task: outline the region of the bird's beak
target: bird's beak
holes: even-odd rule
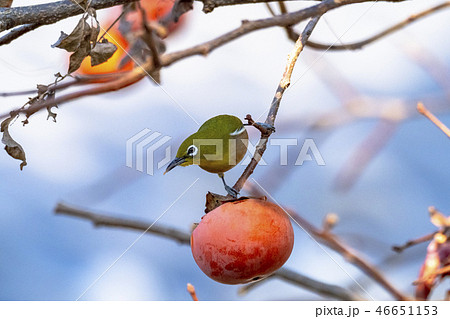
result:
[[[177,166],[185,162],[187,160],[183,157],[177,157],[167,166],[166,170],[163,175],[165,174]]]

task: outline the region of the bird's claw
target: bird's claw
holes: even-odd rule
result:
[[[239,193],[238,191],[237,191],[233,188],[229,186],[225,186],[225,190],[226,190],[228,194],[234,198],[238,198],[237,197]]]

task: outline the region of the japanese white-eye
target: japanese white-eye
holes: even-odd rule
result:
[[[178,150],[175,158],[168,166],[164,174],[168,172],[177,166],[199,165],[203,169],[211,173],[217,173],[222,180],[226,190],[230,195],[236,197],[238,193],[226,184],[224,178],[224,173],[238,164],[243,158],[247,151],[248,139],[248,135],[244,125],[240,119],[234,116],[228,115],[218,115],[208,120],[199,128],[197,132],[191,135],[183,141]]]

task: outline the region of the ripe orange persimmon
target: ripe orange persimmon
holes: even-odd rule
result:
[[[213,280],[227,284],[240,284],[260,279],[269,275],[281,267],[288,259],[293,249],[294,239],[293,229],[288,216],[279,206],[266,201],[254,199],[246,199],[224,204],[213,210],[203,217],[200,223],[194,230],[191,237],[191,247],[194,259],[202,271]]]
[[[131,58],[126,64],[119,68],[120,62],[125,56],[126,52],[129,48],[129,45],[127,41],[119,31],[116,23],[111,29],[105,37],[108,41],[114,43],[118,49],[110,59],[104,63],[93,67],[91,65],[91,58],[87,57],[83,62],[78,72],[84,74],[100,74],[111,73],[119,71],[129,71],[134,67]],[[154,21],[163,17],[169,13],[174,4],[174,0],[141,0],[140,3],[145,10],[147,19]],[[137,33],[142,27],[142,17],[140,11],[138,10],[128,12],[124,18],[131,24],[131,33]],[[119,16],[122,10],[120,7],[116,7],[111,11],[114,20],[118,16]],[[180,24],[180,22],[168,27],[169,33],[173,32]],[[110,22],[101,25],[108,26],[112,23]]]
[[[131,60],[121,67],[119,67],[121,60],[125,57],[125,53],[128,48],[128,43],[121,34],[116,27],[112,27],[104,37],[106,39],[110,42],[116,45],[117,49],[115,53],[105,62],[96,66],[92,67],[91,64],[91,59],[89,56],[85,58],[80,67],[78,71],[83,74],[100,74],[111,73],[119,71],[128,71],[133,68],[133,64]],[[110,25],[110,23],[106,23],[105,25]]]

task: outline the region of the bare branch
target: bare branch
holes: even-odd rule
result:
[[[325,0],[316,5],[294,12],[269,18],[249,21],[247,20],[243,21],[241,26],[214,39],[187,49],[165,55],[161,57],[162,65],[167,66],[181,59],[192,56],[199,55],[206,55],[215,49],[242,36],[257,30],[278,26],[289,26],[294,25],[309,18],[322,15],[326,12],[339,7],[355,3],[372,2],[376,0]],[[398,0],[397,2],[407,1],[405,0]]]
[[[310,20],[302,33],[298,39],[292,51],[289,55],[287,64],[282,78],[277,89],[264,124],[274,127],[276,117],[284,91],[288,88],[293,69],[299,55],[303,49],[306,42],[311,34],[319,19],[319,17],[315,17]],[[274,130],[267,130],[265,131],[261,131],[261,137],[254,154],[250,162],[242,174],[233,187],[238,192],[241,190],[247,180],[253,172],[266,149],[267,145],[268,139]]]
[[[416,245],[422,243],[432,240],[437,233],[437,232],[437,231],[412,240],[408,240],[405,244],[398,246],[393,246],[392,248],[395,252],[400,253],[404,251],[404,250],[408,248]]]
[[[118,77],[117,76],[109,78],[110,80],[104,84],[90,88],[85,90],[69,93],[63,96],[55,98],[51,101],[46,101],[40,102],[33,104],[28,108],[23,110],[16,110],[12,112],[25,113],[28,117],[37,112],[52,105],[61,103],[76,99],[82,97],[104,93],[109,92],[116,91],[129,86],[137,82],[146,76],[145,70],[139,67],[138,67],[129,72],[124,72],[122,76]],[[1,115],[0,118],[1,118],[6,115]],[[105,79],[109,79],[106,76]]]
[[[336,44],[323,44],[311,41],[308,41],[307,46],[314,49],[323,50],[354,50],[361,49],[365,46],[395,32],[400,30],[416,21],[426,17],[443,9],[450,7],[450,0],[413,15],[402,21],[388,28],[365,40],[352,43],[338,45]],[[295,37],[295,32],[293,32],[292,37],[296,38]]]
[[[46,25],[55,23],[59,21],[85,12],[82,6],[68,0],[51,3],[22,7],[4,8],[0,8],[0,32],[25,24],[31,24]],[[95,9],[101,9],[137,1],[138,0],[92,0],[91,7]]]
[[[324,231],[319,229],[310,223],[294,211],[288,210],[289,214],[293,219],[297,223],[309,234],[328,247],[334,250],[346,259],[350,263],[357,267],[367,275],[378,283],[389,292],[398,300],[408,300],[410,299],[392,285],[376,267],[358,255],[351,249],[345,246],[339,239],[339,238],[329,231]]]
[[[165,67],[185,58],[196,55],[205,55],[217,48],[227,43],[251,32],[266,28],[277,26],[287,26],[296,24],[308,18],[319,16],[328,11],[338,7],[355,3],[372,2],[376,0],[324,0],[319,4],[291,13],[264,19],[249,21],[243,21],[241,26],[217,38],[184,50],[167,54],[160,56],[161,67]],[[148,61],[128,73],[126,73],[118,80],[102,86],[96,87],[86,90],[74,92],[57,98],[51,102],[59,105],[64,102],[90,95],[94,95],[119,90],[135,83],[142,79],[148,74],[152,74],[157,70],[152,61]],[[44,101],[35,104],[31,107],[27,109],[17,109],[12,112],[21,113],[32,114],[51,105],[49,101]],[[9,112],[0,115],[0,119],[10,117]],[[398,0],[394,2],[401,2],[407,0]],[[256,165],[252,160],[251,166]]]
[[[299,273],[293,271],[284,267],[283,267],[265,279],[248,284],[239,289],[239,293],[242,294],[248,293],[250,290],[264,283],[269,279],[274,278],[278,278],[300,287],[304,288],[311,292],[316,293],[322,296],[338,300],[351,301],[363,300],[360,297],[355,295],[351,292],[344,288],[335,285],[331,285],[305,276]]]
[[[197,0],[195,1],[199,1],[203,3],[203,12],[205,13],[209,13],[213,11],[214,9],[219,7],[236,5],[249,4],[263,3],[278,2],[282,0]],[[283,0],[286,1],[322,1],[320,0]]]
[[[196,294],[195,288],[192,284],[188,283],[187,286],[187,290],[189,293],[193,301],[199,301],[199,300]]]
[[[26,24],[13,29],[8,33],[1,37],[0,38],[0,46],[5,45],[10,43],[14,40],[25,34],[38,28],[43,25],[36,23],[32,23],[34,24]]]
[[[426,108],[423,103],[419,102],[417,106],[417,110],[431,121],[445,134],[450,138],[450,129],[444,124]]]
[[[278,2],[283,1],[281,0],[195,0],[202,2],[204,6],[203,7],[203,12],[208,13],[212,12],[214,9],[219,7],[226,6],[238,5],[247,4],[263,3]],[[302,2],[311,1],[323,1],[321,0],[284,0],[285,1],[304,1]],[[395,2],[408,1],[406,0],[386,0],[384,1],[391,2]]]
[[[55,209],[55,213],[90,220],[95,227],[104,227],[123,228],[141,231],[145,231],[174,240],[182,244],[190,244],[190,236],[188,233],[169,227],[156,225],[151,222],[147,221],[132,220],[128,219],[99,214],[69,206],[65,204],[58,203]]]

